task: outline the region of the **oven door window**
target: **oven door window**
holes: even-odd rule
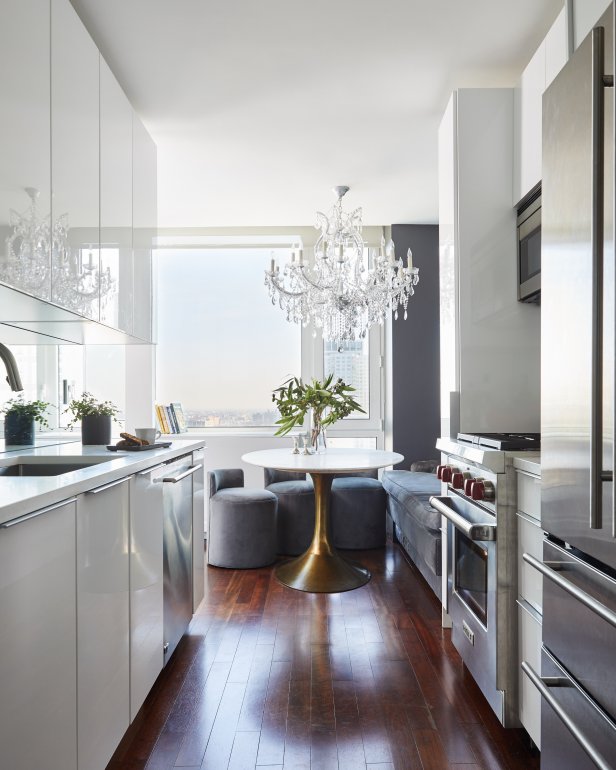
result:
[[[481,623],[487,627],[488,617],[488,551],[477,543],[471,540],[458,530],[455,530],[455,553],[454,590],[466,604]]]
[[[523,284],[531,278],[539,274],[541,270],[541,230],[538,228],[527,234],[526,237],[520,239],[519,248],[520,272],[520,283]]]

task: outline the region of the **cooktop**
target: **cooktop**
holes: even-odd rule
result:
[[[506,451],[533,450],[539,451],[540,447],[540,433],[484,433],[478,434],[458,433],[457,440],[461,443],[477,446],[484,448]]]

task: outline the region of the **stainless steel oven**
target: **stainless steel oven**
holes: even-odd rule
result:
[[[525,302],[539,302],[541,287],[541,191],[540,187],[534,189],[519,207],[517,222],[518,260],[518,300]]]
[[[504,726],[514,726],[518,724],[510,665],[515,649],[510,648],[514,637],[508,624],[512,614],[505,610],[512,598],[501,573],[507,568],[509,559],[502,562],[500,576],[496,515],[481,505],[450,490],[447,496],[430,498],[431,505],[447,519],[447,595],[448,611],[452,624],[452,641],[481,690]]]

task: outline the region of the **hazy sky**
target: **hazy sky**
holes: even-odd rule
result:
[[[264,270],[269,267],[271,249],[196,249],[170,250],[157,251],[158,334],[156,399],[161,403],[181,401],[185,409],[213,410],[245,408],[250,410],[271,409],[271,393],[287,376],[301,374],[300,326],[286,322],[284,312],[271,304],[264,282]]]

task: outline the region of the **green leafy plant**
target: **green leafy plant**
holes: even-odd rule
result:
[[[275,435],[285,435],[298,426],[302,426],[308,411],[312,408],[312,443],[316,444],[316,439],[322,429],[355,412],[366,413],[350,394],[356,392],[354,388],[339,378],[335,381],[331,373],[323,382],[313,379],[308,383],[304,383],[302,379],[293,377],[272,392],[272,400],[282,416],[276,423],[279,427]]]
[[[113,418],[114,422],[119,422],[117,415],[119,412],[118,408],[110,401],[97,401],[91,393],[83,392],[80,398],[71,400],[64,414],[70,413],[72,417],[67,427],[72,429],[74,425],[85,417],[92,415],[100,416],[107,415]]]
[[[0,413],[7,415],[16,415],[22,417],[31,419],[39,423],[40,427],[49,427],[46,413],[51,404],[42,400],[25,401],[22,395],[6,402],[0,409]]]

